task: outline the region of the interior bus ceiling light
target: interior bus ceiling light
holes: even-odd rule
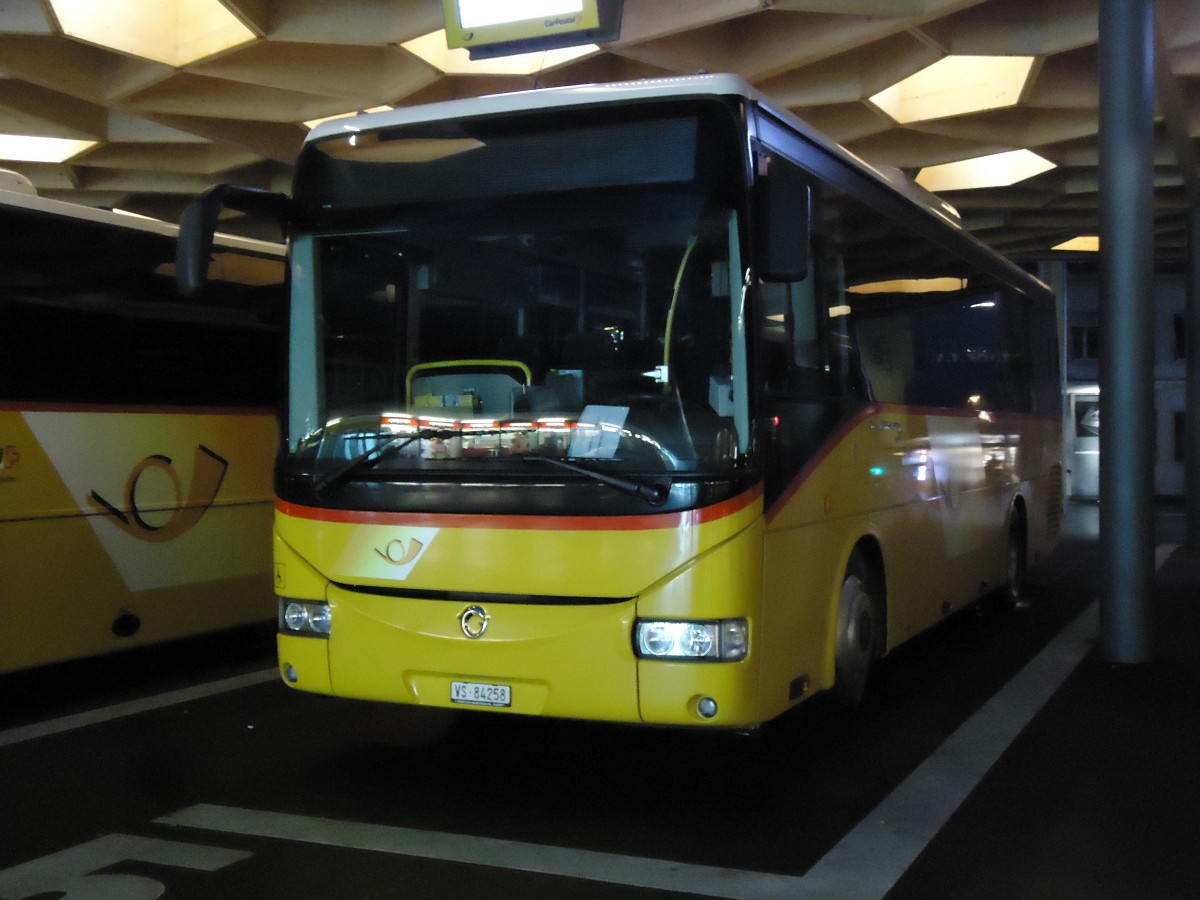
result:
[[[138,0],[48,0],[64,33],[79,40],[176,67],[183,66],[255,40],[257,36],[218,0],[159,0],[149,3]]]
[[[939,278],[906,279],[872,282],[853,285],[846,288],[848,293],[859,294],[898,294],[942,293],[964,291],[967,287],[967,279],[952,277],[941,277]]]
[[[470,137],[450,138],[405,138],[381,140],[377,133],[351,134],[346,139],[326,141],[318,145],[321,152],[336,159],[348,159],[358,163],[428,163],[484,147],[484,143]]]
[[[16,135],[0,135],[0,160],[51,163],[63,163],[96,145],[97,141]]]
[[[451,49],[447,46],[446,31],[442,29],[401,44],[403,48],[445,74],[533,75],[598,52],[599,46],[592,44],[487,59],[471,60],[469,50],[459,48]]]
[[[1013,106],[1019,101],[1035,60],[1033,56],[972,56],[950,55],[919,71],[868,99],[900,125]]]
[[[1099,236],[1093,235],[1080,235],[1052,247],[1051,250],[1058,251],[1095,252],[1099,252]]]
[[[923,168],[915,179],[918,185],[935,193],[940,192],[992,187],[1006,187],[1055,168],[1056,164],[1029,150],[1023,149],[984,156]]]

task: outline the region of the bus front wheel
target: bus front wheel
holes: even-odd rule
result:
[[[879,657],[882,640],[882,624],[878,600],[875,596],[869,570],[861,554],[857,550],[849,561],[841,590],[838,612],[835,657],[835,681],[833,692],[840,705],[853,709],[860,706],[866,693],[868,677],[875,660]]]

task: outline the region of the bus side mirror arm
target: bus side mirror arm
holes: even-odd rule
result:
[[[782,157],[776,156],[763,161],[770,167],[758,177],[755,187],[755,261],[759,279],[768,282],[795,282],[804,280],[807,276],[809,254],[812,191],[804,172]]]
[[[291,209],[291,199],[285,195],[260,189],[221,184],[210,188],[189,202],[181,218],[179,235],[176,247],[176,272],[177,290],[183,297],[196,297],[205,286],[217,221],[222,210],[227,208],[276,218],[285,232]]]

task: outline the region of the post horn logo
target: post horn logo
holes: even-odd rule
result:
[[[111,514],[122,531],[139,540],[154,543],[169,541],[183,534],[195,526],[212,504],[220,488],[229,465],[228,461],[203,445],[199,445],[195,452],[192,483],[185,499],[181,481],[169,457],[157,454],[145,458],[134,467],[127,480],[124,493],[125,510],[107,500],[94,490],[88,499],[89,504],[98,512]],[[151,511],[139,507],[137,495],[139,481],[149,470],[155,470],[166,474],[174,488],[175,504],[166,521],[158,525],[146,520],[146,515]]]
[[[375,548],[375,553],[386,562],[397,567],[409,565],[415,561],[423,548],[423,543],[415,538],[411,538],[406,546],[402,539],[396,539],[389,542],[383,550]]]
[[[467,638],[474,639],[481,638],[489,626],[490,616],[482,606],[472,605],[463,610],[459,617],[461,630]]]

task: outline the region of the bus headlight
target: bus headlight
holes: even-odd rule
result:
[[[281,598],[279,602],[279,630],[284,633],[324,637],[328,637],[331,631],[332,616],[328,603],[292,600]]]
[[[635,627],[635,649],[639,657],[661,659],[736,661],[745,658],[748,650],[748,626],[745,618],[713,621],[683,621],[639,620]]]

